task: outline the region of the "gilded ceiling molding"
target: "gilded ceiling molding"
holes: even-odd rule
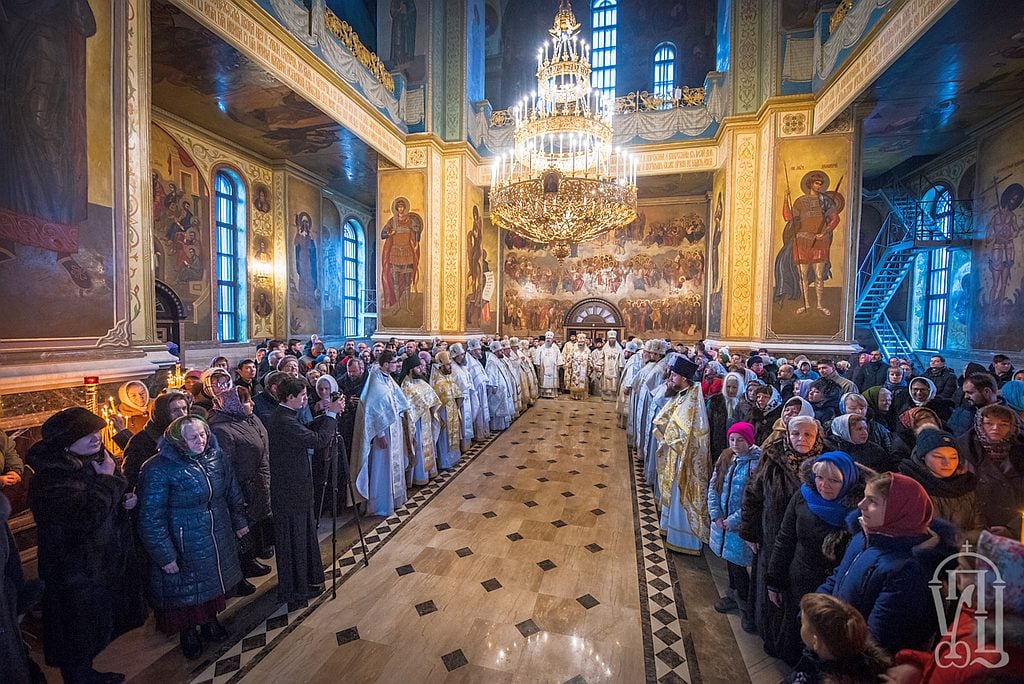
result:
[[[882,73],[946,12],[955,4],[956,0],[916,0],[903,4],[853,58],[847,61],[838,77],[820,92],[814,111],[814,133],[821,133],[841,111],[845,109]],[[840,26],[840,30],[849,23],[857,6]]]
[[[224,0],[217,2],[202,0],[169,0],[197,21],[258,63],[273,75],[376,150],[400,166],[405,164],[405,146],[403,134],[348,83],[327,65],[290,42],[296,39],[254,3],[246,3],[244,8],[239,5],[240,0]]]

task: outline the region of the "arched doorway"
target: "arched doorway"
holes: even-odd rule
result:
[[[583,332],[592,340],[598,337],[606,337],[609,330],[614,330],[618,333],[620,340],[624,338],[625,331],[621,314],[616,306],[604,299],[593,298],[583,300],[572,307],[566,315],[563,324],[565,338]]]
[[[183,303],[174,291],[167,285],[159,280],[155,280],[156,335],[159,342],[172,342],[180,347],[182,339],[182,325],[187,315]]]

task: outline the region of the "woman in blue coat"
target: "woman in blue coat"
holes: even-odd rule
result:
[[[928,495],[920,484],[911,478],[897,473],[884,473],[867,479],[864,498],[858,505],[859,519],[853,512],[848,520],[856,532],[835,572],[819,587],[818,592],[829,594],[853,606],[866,618],[870,633],[878,645],[891,654],[905,648],[924,649],[937,629],[937,615],[929,586],[934,570],[943,559],[957,552],[955,528],[947,522],[933,518],[933,507]]]
[[[248,532],[242,493],[234,475],[230,459],[224,458],[206,422],[195,416],[186,416],[171,422],[159,444],[159,453],[144,464],[140,473],[138,530],[144,546],[154,562],[150,577],[151,599],[154,605],[158,628],[166,634],[180,633],[182,651],[188,659],[198,657],[202,650],[202,642],[196,628],[201,625],[202,637],[214,641],[223,640],[228,635],[215,616],[225,608],[226,596],[242,579],[236,540]]]

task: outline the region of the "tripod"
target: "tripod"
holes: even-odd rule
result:
[[[368,567],[369,562],[367,546],[361,524],[361,519],[347,460],[339,458],[340,447],[345,443],[337,431],[328,447],[329,452],[327,476],[324,482],[317,518],[318,528],[326,498],[327,488],[330,484],[332,490],[331,503],[332,527],[332,566],[337,564],[337,525],[338,503],[338,475],[343,479],[349,495],[353,503],[353,512],[362,550],[364,567]],[[332,567],[332,601],[337,597],[337,567]]]

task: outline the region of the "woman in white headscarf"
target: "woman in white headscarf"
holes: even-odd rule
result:
[[[728,445],[727,429],[737,422],[746,422],[749,418],[749,407],[742,399],[746,388],[746,382],[744,376],[738,373],[732,372],[725,375],[721,393],[711,395],[707,401],[707,412],[710,428],[709,441],[709,452],[713,463]]]

